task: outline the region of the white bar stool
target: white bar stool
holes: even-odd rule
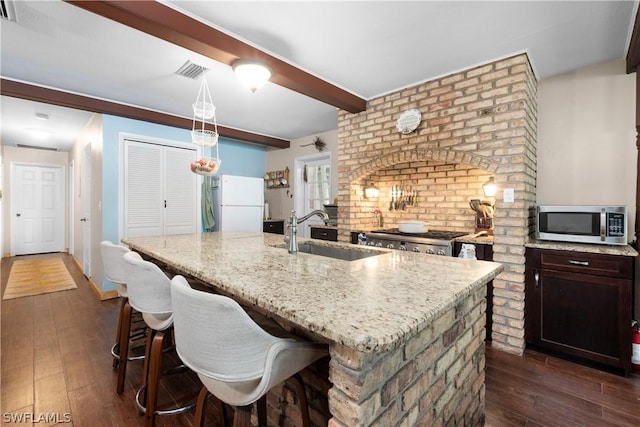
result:
[[[150,427],[155,425],[155,417],[159,415],[171,415],[184,412],[195,407],[195,403],[166,410],[159,410],[157,402],[163,354],[167,338],[171,337],[170,333],[173,326],[173,317],[170,280],[158,266],[142,259],[138,253],[131,251],[124,255],[124,259],[127,266],[127,285],[129,296],[129,304],[141,313],[143,318],[149,329],[145,354],[142,384],[136,395],[136,402],[140,411],[145,414],[145,426]]]
[[[225,403],[235,407],[234,426],[250,426],[252,404],[258,401],[258,420],[260,425],[266,425],[266,394],[270,389],[288,379],[296,379],[294,383],[304,426],[310,426],[306,395],[299,371],[328,354],[328,346],[323,344],[276,337],[268,333],[255,322],[251,318],[236,301],[224,296],[192,289],[184,277],[177,275],[171,280],[171,291],[176,349],[182,361],[197,373],[204,386],[198,399],[194,426],[203,426],[204,408],[208,392]]]
[[[121,301],[116,332],[116,339],[114,344],[111,349],[111,353],[114,359],[113,366],[118,370],[118,376],[116,389],[119,394],[123,393],[127,362],[133,360],[139,360],[144,358],[144,355],[134,356],[129,355],[129,341],[143,338],[146,333],[146,327],[139,328],[133,331],[131,329],[131,324],[133,315],[132,310],[128,302],[128,291],[126,283],[126,265],[124,259],[124,254],[129,252],[129,248],[124,246],[115,244],[109,241],[102,241],[100,245],[101,247],[101,254],[105,277],[116,285],[116,289]]]

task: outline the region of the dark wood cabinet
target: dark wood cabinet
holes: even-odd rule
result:
[[[337,229],[333,228],[311,227],[311,238],[330,241],[338,241]]]
[[[263,221],[263,232],[267,233],[280,234],[284,234],[284,220],[265,220],[267,221]]]
[[[526,265],[525,326],[527,343],[536,347],[621,369],[628,373],[631,366],[631,335],[633,267],[634,257],[532,248],[528,248],[526,254]]]
[[[486,323],[486,334],[485,341],[491,341],[492,329],[493,298],[493,281],[487,282],[487,292]],[[478,244],[474,243],[476,250],[476,257],[478,260],[493,261],[493,246],[490,244]],[[462,246],[462,242],[454,242],[454,256],[458,256]]]

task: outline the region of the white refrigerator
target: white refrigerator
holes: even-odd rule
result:
[[[212,191],[213,207],[215,222],[214,231],[235,231],[262,232],[263,228],[264,194],[264,182],[263,178],[228,175],[220,175],[212,179]]]

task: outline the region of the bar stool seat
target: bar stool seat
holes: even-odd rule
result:
[[[299,372],[317,360],[328,355],[328,347],[324,344],[277,337],[268,333],[255,322],[236,301],[224,296],[192,289],[184,277],[177,275],[171,280],[171,289],[176,348],[178,354],[183,362],[197,373],[204,386],[198,399],[194,425],[202,426],[204,419],[204,406],[209,392],[224,403],[235,407],[234,426],[249,426],[253,402],[258,402],[258,420],[260,425],[266,425],[266,394],[270,389],[288,379],[293,379],[304,427],[310,425],[306,394]]]

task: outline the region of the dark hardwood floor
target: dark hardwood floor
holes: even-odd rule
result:
[[[118,395],[115,391],[116,374],[109,351],[113,343],[119,304],[117,300],[99,301],[71,257],[63,254],[40,255],[63,258],[79,289],[5,301],[1,305],[1,387],[0,423],[9,426],[36,426],[53,425],[57,422],[22,423],[10,422],[10,417],[19,414],[57,414],[60,425],[87,426],[143,426],[143,418],[139,415],[134,402],[134,395],[140,382],[141,362],[129,362],[125,393]],[[488,348],[486,354],[486,425],[494,427],[525,426],[529,427],[552,426],[640,426],[640,374],[626,378],[528,350],[523,358],[508,355]],[[166,404],[187,398],[200,387],[196,376],[171,376],[171,383],[163,383],[161,400]],[[178,416],[158,417],[157,426],[190,426],[194,417],[192,411]],[[1,265],[2,292],[6,285],[11,264],[16,258],[4,258]],[[215,425],[218,418],[211,404],[207,425]],[[174,355],[167,354],[166,365],[178,363]],[[72,423],[64,423],[64,414],[68,414]]]

